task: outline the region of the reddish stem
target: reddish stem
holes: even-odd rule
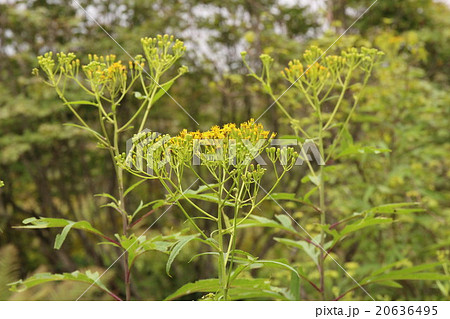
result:
[[[123,301],[122,299],[113,293],[108,291],[107,293],[111,296],[117,301]]]
[[[120,243],[105,235],[100,235],[100,236],[108,241],[109,241],[115,244],[120,247],[121,247],[121,244]]]
[[[137,220],[128,226],[128,229],[131,229],[133,227],[145,218],[152,214],[155,210],[156,209],[152,209]]]

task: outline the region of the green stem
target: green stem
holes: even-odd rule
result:
[[[155,85],[153,89],[150,98],[149,96],[149,101],[145,112],[140,126],[138,132],[141,132],[144,128],[149,112],[152,106],[153,100],[156,93],[158,89],[159,85],[158,83],[160,74],[158,73],[157,72],[154,78]]]
[[[118,166],[113,155],[117,156],[120,154],[119,143],[119,132],[117,116],[115,111],[113,112],[114,134],[114,144],[113,146],[115,154],[111,154],[113,163],[115,168],[117,181],[118,185],[119,199],[119,208],[121,212],[122,216],[122,226],[123,236],[128,237],[128,216],[126,212],[125,203],[124,191],[123,172],[123,168]],[[124,278],[125,286],[126,300],[129,301],[131,297],[130,266],[128,262],[128,253],[126,250],[123,258]],[[111,108],[115,109],[114,107]]]
[[[326,130],[332,122],[338,110],[339,109],[345,95],[346,90],[347,92],[348,87],[351,77],[352,71],[353,73],[354,68],[349,68],[341,93],[337,102],[331,115],[329,119],[323,128],[323,130]]]
[[[227,270],[226,269],[226,263],[224,251],[224,241],[223,234],[224,234],[222,222],[223,213],[222,210],[223,209],[222,198],[223,189],[224,187],[223,182],[220,182],[219,189],[218,199],[219,199],[218,205],[218,209],[217,213],[218,215],[217,219],[218,233],[219,253],[218,268],[218,273],[219,281],[223,296],[223,300],[227,301],[226,280],[227,276],[226,275]],[[220,172],[222,180],[224,174],[222,169]]]
[[[325,195],[325,189],[324,166],[320,164],[319,173],[319,207],[321,214],[320,224],[325,226],[326,220]],[[323,134],[324,130],[323,121],[320,102],[317,95],[315,93],[315,101],[317,104],[317,109],[319,117],[319,137],[318,141],[320,153],[323,159],[325,157],[324,152]],[[324,266],[325,256],[323,249],[320,249],[319,263],[320,281],[321,299],[326,301],[325,284],[325,270]],[[320,234],[320,247],[323,247],[325,240],[325,233],[322,227]]]
[[[237,220],[238,215],[241,203],[242,194],[245,188],[245,182],[242,182],[240,189],[235,200],[235,205],[233,221],[233,228],[227,253],[227,259],[231,252],[231,258],[226,282],[225,293],[225,298],[228,298],[228,294],[231,283],[231,276],[234,260],[236,246]],[[248,165],[244,173],[245,174],[247,173]]]

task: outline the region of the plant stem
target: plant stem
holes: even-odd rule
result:
[[[126,212],[125,203],[124,189],[123,176],[123,169],[117,165],[114,156],[112,156],[112,160],[115,168],[117,180],[119,197],[119,209],[122,215],[122,226],[123,236],[128,237],[128,217]],[[126,301],[129,301],[131,296],[130,277],[130,270],[128,260],[128,253],[126,250],[123,257],[124,278],[126,298]],[[120,155],[119,142],[119,130],[117,117],[115,110],[113,114],[114,130],[114,151],[116,156]]]
[[[324,271],[325,273],[324,264],[325,256],[323,248],[325,239],[325,234],[323,229],[321,229],[320,240],[320,258],[319,262],[320,278],[320,284],[321,294],[322,300],[326,300],[325,293],[325,283],[324,281],[325,277]],[[320,224],[324,226],[326,222],[325,201],[325,193],[323,171],[323,166],[320,166],[319,176],[320,180],[319,193],[319,200],[320,204],[319,205],[321,213],[321,219]]]
[[[323,247],[325,242],[325,233],[322,227],[320,233],[320,250],[319,263],[320,281],[321,299],[326,301],[325,286],[325,271],[324,266],[325,256]],[[320,225],[325,225],[326,221],[325,194],[325,182],[323,165],[320,165],[319,172],[319,207],[321,215]],[[323,137],[324,128],[320,102],[318,97],[315,93],[315,98],[319,120],[319,137],[318,141],[319,145],[319,150],[322,158],[325,158],[324,152]]]
[[[142,120],[141,123],[140,128],[139,126],[138,132],[141,132],[144,128],[149,112],[152,106],[154,97],[158,89],[159,76],[160,76],[158,72],[155,76],[154,81],[156,85],[155,85],[153,89],[150,98],[149,96],[149,101]]]
[[[123,235],[127,238],[128,228],[128,220],[127,215],[125,209],[124,197],[123,176],[123,169],[117,166],[117,177],[119,193],[119,207],[122,213],[122,217]],[[128,261],[128,252],[125,252],[123,259],[124,277],[126,293],[126,300],[129,301],[131,296],[130,277],[130,271]]]
[[[243,181],[242,184],[237,195],[234,210],[233,225],[233,229],[232,231],[228,249],[227,254],[227,259],[231,252],[231,259],[228,273],[226,281],[225,296],[228,297],[228,292],[230,287],[231,281],[231,276],[234,260],[235,251],[236,247],[237,229],[237,219],[240,208],[241,202],[242,193],[243,193],[245,187],[245,183]],[[248,167],[247,167],[244,173],[245,175],[247,172]]]
[[[224,252],[223,230],[222,219],[222,209],[223,205],[222,204],[223,182],[223,173],[220,169],[220,181],[218,199],[219,199],[218,206],[218,216],[217,220],[218,230],[219,255],[218,266],[218,275],[224,301],[228,300],[227,299],[226,282],[227,277],[226,274],[226,264]]]

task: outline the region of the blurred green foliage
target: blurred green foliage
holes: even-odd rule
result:
[[[450,11],[445,4],[428,0],[380,1],[331,48],[329,54],[353,46],[374,47],[386,53],[384,60],[375,70],[349,130],[354,144],[391,149],[387,154],[357,154],[328,164],[327,206],[331,212],[331,223],[372,207],[394,202],[420,202],[426,213],[392,215],[396,223],[363,229],[349,236],[332,254],[351,275],[360,280],[384,266],[391,265],[390,270],[440,262],[435,269],[448,275],[450,241],[449,134],[449,97]],[[78,7],[65,1],[34,0],[0,3],[0,178],[6,185],[0,189],[0,299],[65,300],[75,299],[86,289],[86,284],[67,282],[35,287],[23,293],[12,293],[5,288],[5,284],[42,271],[71,273],[77,269],[100,271],[107,268],[118,256],[115,247],[97,246],[93,236],[74,230],[60,250],[53,250],[56,231],[45,229],[33,232],[14,229],[23,219],[42,216],[75,220],[87,220],[94,226],[100,225],[104,234],[113,234],[121,221],[111,210],[98,208],[107,201],[92,195],[99,193],[113,193],[116,188],[112,165],[106,165],[108,154],[98,150],[84,131],[61,124],[77,122],[51,90],[30,73],[36,65],[36,56],[48,51],[75,51],[78,55],[114,53],[125,61],[128,55]],[[273,102],[248,75],[238,52],[246,50],[252,68],[262,70],[258,58],[261,53],[270,54],[274,59],[273,69],[280,72],[289,60],[297,58],[311,43],[326,49],[370,5],[371,1],[329,1],[323,9],[301,6],[297,2],[240,0],[226,1],[120,0],[78,1],[128,53],[134,56],[139,53],[140,37],[171,33],[184,40],[188,48],[183,63],[191,69],[171,90],[171,95],[199,122],[202,129],[228,122],[241,122],[263,113]],[[165,274],[166,257],[152,252],[137,262],[132,288],[133,299],[156,300],[164,299],[186,283],[215,276],[215,264],[208,258],[188,262],[192,255],[203,252],[198,244],[191,244],[182,250],[171,270],[172,278]],[[261,228],[246,228],[237,246],[262,259],[286,258],[291,265],[315,266],[304,250],[283,245],[276,238],[289,238],[287,231]],[[411,281],[402,279],[401,285],[368,286],[367,290],[378,300],[449,300],[450,283],[444,280]],[[146,126],[158,132],[176,133],[183,128],[196,131],[197,126],[169,97],[163,96]],[[316,213],[302,204],[286,201],[282,205],[312,234],[318,234]],[[328,258],[326,287],[337,297],[353,282]],[[184,220],[179,210],[174,209],[158,221],[148,234],[167,234],[182,229]],[[292,115],[307,125],[311,115],[293,91],[288,91],[282,98]],[[281,135],[292,134],[280,111],[273,106],[260,120]],[[142,198],[149,200],[160,198],[163,193],[156,183],[150,182],[141,186],[128,200],[130,205],[137,206]],[[282,186],[284,192],[305,195],[305,168],[298,168]],[[291,279],[278,269],[256,268],[251,271],[253,277],[270,277],[275,286],[290,287]],[[110,270],[104,281],[112,291],[123,291],[118,264]],[[284,212],[274,203],[265,202],[260,215],[270,219]],[[271,82],[276,92],[283,92],[289,85],[278,72]],[[102,300],[111,298],[93,288],[84,298]],[[361,300],[368,298],[363,291],[356,289],[343,298]],[[95,125],[95,116],[86,105],[78,110]],[[133,100],[125,100],[122,108],[132,114],[136,107]],[[299,300],[309,299],[307,289],[300,285]],[[347,110],[351,107],[348,102],[342,106]],[[76,97],[81,93],[74,90],[71,94]]]

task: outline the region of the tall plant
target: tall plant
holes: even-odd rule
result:
[[[217,258],[217,278],[202,280],[185,285],[172,294],[166,299],[174,299],[188,293],[199,292],[207,292],[206,299],[219,300],[230,300],[261,297],[283,297],[270,287],[265,279],[239,278],[245,270],[268,265],[284,268],[293,271],[300,276],[292,267],[280,261],[260,260],[248,253],[237,248],[238,229],[270,195],[285,175],[295,164],[298,154],[291,148],[277,149],[271,146],[271,142],[275,136],[252,119],[239,125],[227,124],[222,127],[215,126],[204,132],[190,132],[184,130],[174,137],[167,135],[158,135],[154,132],[144,133],[135,137],[135,151],[131,154],[123,154],[119,160],[123,168],[143,179],[158,179],[167,192],[167,199],[178,207],[193,227],[195,234],[178,243],[171,252],[167,266],[167,273],[173,261],[183,246],[193,239],[207,245],[211,251],[194,256],[212,255]],[[267,169],[253,162],[262,154],[267,156],[273,167],[276,177],[270,189],[261,194],[261,181]],[[213,227],[208,225],[209,233],[200,227],[198,223],[199,219],[208,221]],[[215,210],[204,210],[205,202],[214,203]],[[199,165],[207,168],[207,174],[200,174]],[[190,189],[197,181],[201,184],[195,191]],[[279,174],[276,164],[281,161],[283,165]],[[194,184],[190,180],[186,170],[195,178]],[[141,165],[144,157],[145,165]]]
[[[308,174],[301,182],[311,182],[311,189],[301,197],[295,194],[277,194],[269,198],[275,201],[282,199],[290,199],[307,205],[319,213],[319,233],[312,235],[303,228],[301,232],[289,232],[301,240],[296,241],[285,238],[275,238],[282,244],[304,250],[318,268],[319,285],[314,284],[312,280],[308,280],[309,285],[319,294],[321,300],[332,299],[340,299],[355,289],[362,289],[367,293],[364,287],[370,283],[384,283],[402,279],[428,279],[432,280],[445,277],[439,274],[420,273],[424,270],[434,268],[436,264],[397,270],[399,264],[388,265],[382,271],[376,270],[358,282],[352,277],[353,285],[331,295],[331,285],[326,282],[327,277],[325,260],[345,238],[367,227],[395,222],[393,218],[387,218],[382,215],[414,213],[424,211],[416,207],[418,203],[401,203],[389,204],[354,213],[341,220],[335,220],[340,216],[332,215],[332,210],[327,207],[327,199],[326,182],[333,163],[341,162],[350,157],[360,154],[379,154],[390,150],[360,145],[354,142],[349,130],[349,125],[358,105],[362,100],[364,91],[375,65],[383,53],[375,49],[363,48],[359,49],[353,48],[344,51],[339,55],[326,55],[321,49],[313,46],[303,54],[302,60],[292,60],[281,73],[296,93],[293,112],[300,108],[305,117],[297,119],[282,101],[283,94],[277,96],[273,88],[271,70],[274,60],[267,54],[260,55],[263,70],[259,76],[245,60],[246,52],[242,53],[243,60],[252,77],[260,83],[265,93],[269,95],[288,121],[300,145],[306,142],[312,142],[317,146],[324,161],[321,165],[315,166],[308,162]],[[300,298],[300,286],[294,282],[292,294],[296,299]],[[309,155],[303,152],[299,155],[306,160]],[[282,229],[281,225],[273,227]]]
[[[59,249],[71,228],[90,232],[122,249],[125,293],[125,300],[131,300],[131,268],[136,258],[145,251],[156,250],[167,252],[174,242],[175,236],[158,237],[147,239],[141,236],[138,243],[132,229],[140,220],[133,220],[146,205],[133,208],[126,207],[126,198],[139,184],[126,186],[124,180],[124,170],[115,160],[124,150],[121,145],[129,131],[140,132],[146,125],[150,111],[155,104],[170,88],[175,81],[188,70],[186,66],[181,66],[175,76],[168,76],[169,71],[184,54],[186,49],[182,41],[168,35],[159,35],[155,38],[145,38],[141,39],[144,56],[140,55],[125,64],[113,55],[100,56],[88,55],[89,62],[84,64],[72,53],[57,53],[56,57],[50,52],[38,57],[39,68],[45,75],[45,82],[53,88],[65,105],[73,114],[79,123],[72,125],[88,132],[98,143],[98,147],[109,152],[117,183],[117,194],[102,193],[97,195],[111,201],[108,205],[121,216],[122,226],[114,238],[106,235],[86,221],[74,221],[51,218],[31,218],[24,220],[25,228],[40,228],[63,227],[62,233],[56,236],[55,249]],[[91,273],[81,274],[77,272],[70,274],[39,274],[12,284],[12,289],[21,290],[43,282],[58,280],[73,280],[85,282],[95,285],[106,291],[116,299],[122,299],[106,288],[99,280],[99,275]],[[136,111],[126,119],[120,111],[124,99],[133,92],[138,104]],[[97,125],[92,127],[80,112],[80,106],[91,106],[97,113]],[[70,88],[73,84],[85,94],[87,100],[71,100]],[[39,70],[34,68],[33,73],[39,75]]]

